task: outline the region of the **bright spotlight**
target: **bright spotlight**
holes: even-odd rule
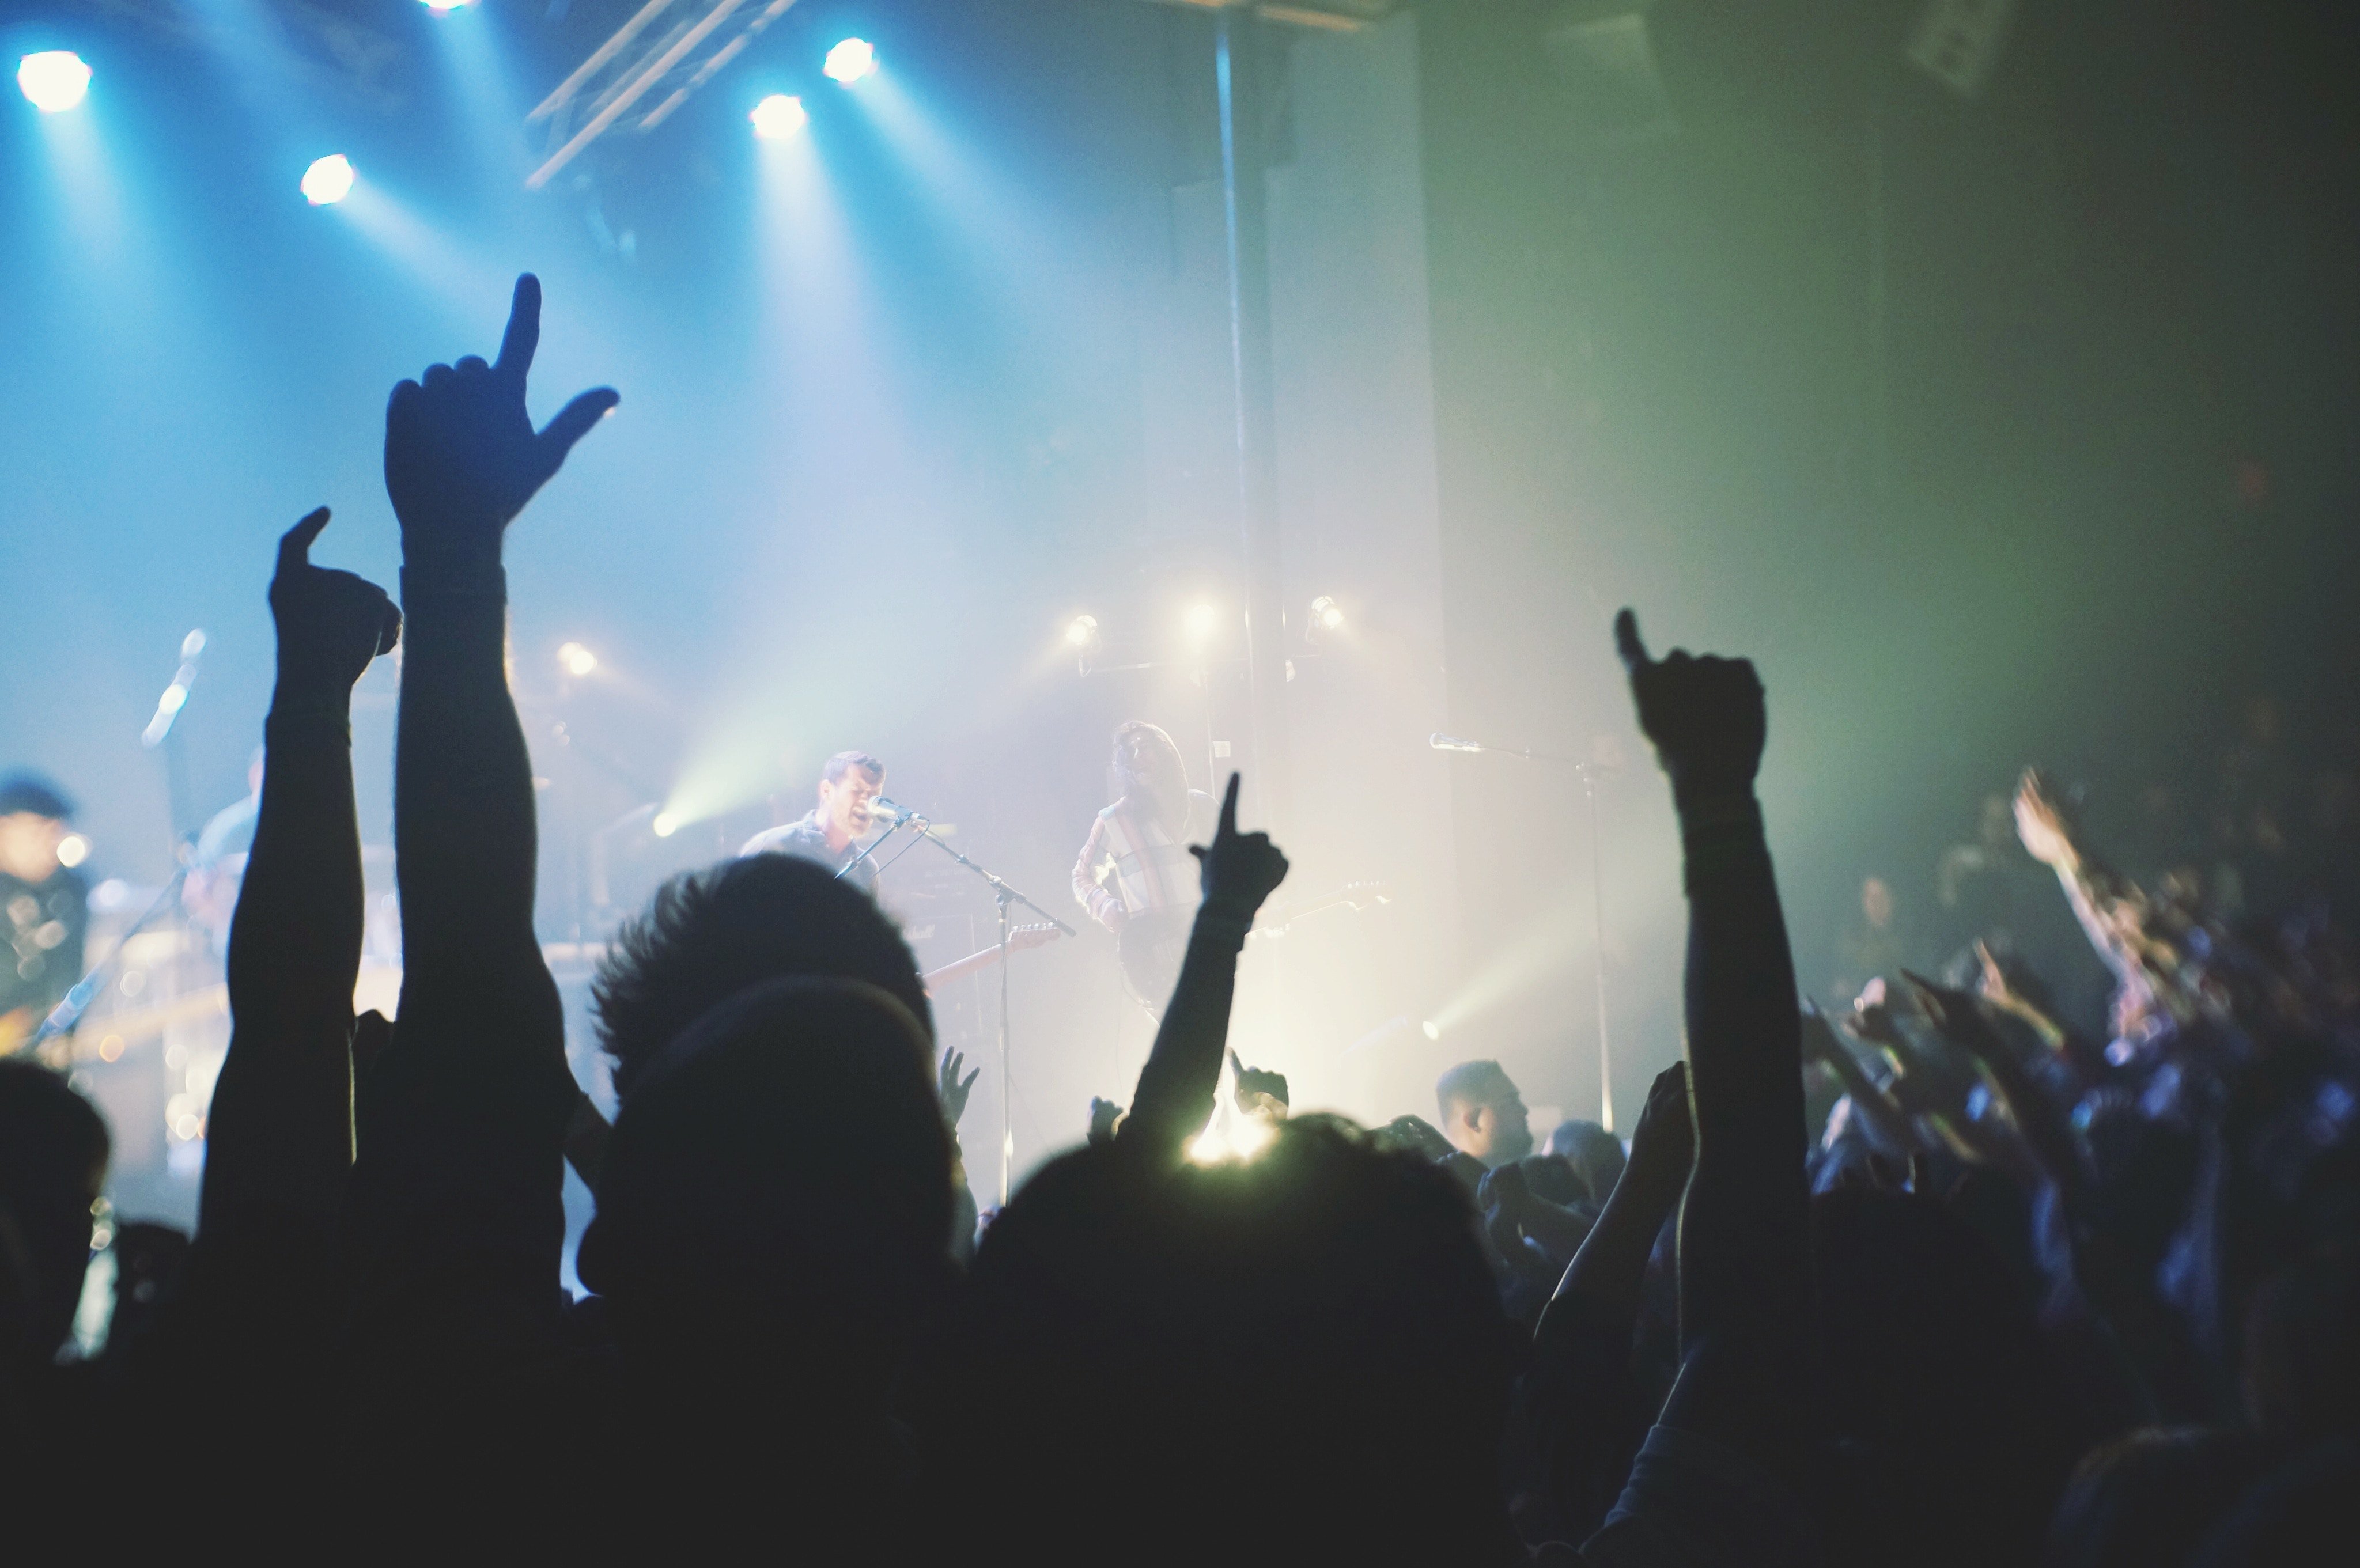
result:
[[[558,651],[559,660],[567,672],[577,677],[586,676],[595,670],[599,661],[594,653],[579,642],[569,642],[563,645]]]
[[[473,4],[475,0],[421,0],[432,14],[437,16],[444,16],[455,9],[464,8]]]
[[[805,126],[809,116],[799,96],[772,94],[762,99],[750,113],[749,117],[757,137],[767,140],[782,140],[792,137]]]
[[[1069,645],[1076,648],[1086,648],[1098,637],[1098,624],[1094,616],[1087,615],[1076,616],[1066,628],[1065,639]]]
[[[1324,595],[1314,600],[1310,607],[1312,625],[1324,631],[1335,631],[1340,629],[1346,621],[1343,610],[1334,598]]]
[[[23,93],[41,113],[51,114],[71,110],[84,100],[93,73],[90,67],[71,51],[53,50],[27,54],[21,59],[16,79]]]
[[[347,158],[340,153],[318,158],[308,167],[300,182],[300,191],[313,206],[327,205],[341,201],[350,191],[355,181],[355,171]]]
[[[1189,636],[1193,640],[1202,641],[1210,637],[1218,628],[1222,615],[1218,606],[1209,603],[1200,603],[1191,607],[1186,613],[1185,624]]]
[[[1430,1040],[1438,1042],[1442,1033],[1440,1026],[1433,1020],[1425,1020],[1420,1026],[1423,1033]]]
[[[68,833],[60,840],[55,853],[60,864],[69,868],[79,866],[88,856],[91,847],[89,841],[79,833]]]
[[[848,38],[836,44],[826,55],[823,68],[823,74],[847,88],[876,72],[877,63],[873,46],[858,38]]]
[[[674,814],[665,811],[658,813],[653,819],[651,825],[654,834],[661,838],[667,838],[672,835],[681,824]]]

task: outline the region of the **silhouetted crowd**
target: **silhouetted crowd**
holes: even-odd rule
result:
[[[1236,778],[1200,863],[1204,899],[1136,1091],[978,1225],[956,1138],[969,1078],[937,1055],[926,994],[902,936],[869,897],[807,861],[763,854],[676,877],[617,940],[594,993],[622,1108],[609,1127],[569,1073],[559,999],[531,928],[536,828],[530,768],[505,678],[504,530],[617,397],[586,392],[537,432],[525,411],[541,291],[523,278],[498,358],[434,365],[388,403],[384,468],[404,550],[400,594],[309,561],[324,508],[285,536],[268,592],[279,650],[260,805],[228,949],[234,1040],[213,1097],[196,1238],[120,1226],[114,1330],[96,1358],[66,1356],[110,1149],[105,1123],[63,1077],[22,1054],[0,1060],[0,1540],[30,1563],[62,1552],[202,1547],[324,1558],[524,1552],[804,1561],[1744,1564],[2277,1564],[2351,1560],[2338,1526],[2360,1477],[2359,965],[2322,909],[2238,927],[2111,871],[2031,775],[2013,817],[2115,979],[2108,1039],[2065,1028],[2018,957],[1983,951],[1974,975],[1880,975],[1834,1017],[1799,1003],[1754,779],[1767,732],[1764,691],[1745,660],[1648,652],[1628,610],[1612,632],[1677,811],[1688,904],[1685,1060],[1656,1078],[1629,1142],[1568,1123],[1537,1152],[1516,1087],[1489,1062],[1446,1074],[1433,1123],[1290,1116],[1284,1078],[1238,1062],[1225,1043],[1240,949],[1287,863],[1265,834],[1239,831]],[[401,640],[395,822],[405,970],[398,1023],[352,1012],[364,915],[348,714],[353,683]],[[574,1300],[559,1286],[566,1162],[596,1192]],[[1189,1157],[1218,1110],[1232,1157]]]

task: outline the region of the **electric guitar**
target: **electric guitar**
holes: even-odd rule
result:
[[[988,968],[1000,962],[1004,949],[997,943],[921,975],[922,984],[930,996],[951,983]],[[1005,951],[1011,953],[1025,951],[1045,945],[1064,934],[1057,926],[1047,924],[1028,924],[1011,929]]]
[[[1137,1003],[1160,1016],[1175,985],[1196,911],[1193,908],[1153,910],[1131,916],[1118,939],[1118,953],[1128,992]],[[1330,894],[1269,913],[1278,918],[1258,925],[1248,935],[1249,942],[1281,938],[1304,919],[1343,907],[1357,910],[1391,902],[1389,888],[1377,881],[1356,881]]]

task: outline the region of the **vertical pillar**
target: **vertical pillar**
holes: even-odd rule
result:
[[[1275,457],[1275,400],[1273,359],[1266,184],[1274,41],[1259,17],[1234,5],[1217,13],[1216,58],[1229,293],[1241,581],[1245,595],[1250,724],[1247,780],[1262,823],[1282,830],[1291,803],[1284,708],[1286,637]]]

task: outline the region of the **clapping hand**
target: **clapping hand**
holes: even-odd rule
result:
[[[505,527],[562,464],[573,446],[620,401],[617,392],[603,387],[581,393],[536,433],[526,408],[526,381],[540,337],[541,289],[537,278],[527,273],[517,281],[510,314],[497,363],[488,365],[476,355],[429,367],[420,381],[403,381],[394,389],[388,408],[384,469],[389,498],[401,526],[406,556],[463,565],[497,565]]]
[[[1633,1134],[1627,1170],[1633,1181],[1644,1179],[1684,1184],[1693,1161],[1694,1138],[1690,1110],[1687,1062],[1677,1062],[1658,1073],[1651,1085]]]
[[[308,514],[282,537],[268,596],[277,631],[279,679],[283,687],[342,698],[377,656],[392,651],[399,639],[402,616],[382,588],[349,572],[317,567],[309,561],[308,550],[330,521],[331,510],[323,506]]]
[[[967,1104],[973,1087],[980,1073],[979,1066],[961,1078],[961,1070],[965,1063],[964,1054],[952,1048],[945,1048],[938,1072],[938,1097],[945,1124],[956,1133]]]
[[[1660,661],[1650,657],[1641,637],[1634,614],[1626,607],[1614,621],[1615,644],[1629,678],[1642,731],[1654,745],[1680,806],[1749,797],[1767,735],[1763,688],[1749,660],[1711,656],[1695,657],[1677,648]]]
[[[1189,852],[1200,861],[1204,907],[1208,910],[1250,923],[1263,901],[1284,879],[1289,863],[1265,833],[1240,833],[1236,824],[1240,776],[1231,773],[1212,845],[1189,845]]]

